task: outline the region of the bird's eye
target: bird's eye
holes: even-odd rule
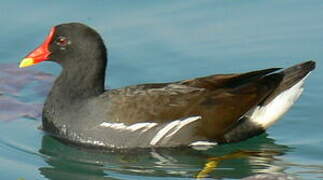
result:
[[[64,47],[69,44],[69,42],[67,38],[62,36],[60,38],[59,36],[56,42],[57,45],[63,47]]]

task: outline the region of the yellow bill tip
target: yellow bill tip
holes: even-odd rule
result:
[[[24,58],[20,63],[19,68],[22,68],[30,66],[34,64],[35,64],[34,61],[34,59],[32,58]]]

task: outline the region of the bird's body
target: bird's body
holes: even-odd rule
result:
[[[136,85],[118,89],[104,90],[104,80],[107,61],[104,43],[98,34],[87,26],[77,23],[57,25],[45,42],[49,52],[44,59],[52,59],[63,66],[63,71],[55,82],[53,87],[49,94],[43,109],[43,129],[57,137],[70,142],[87,146],[93,146],[109,148],[164,147],[185,146],[189,145],[237,142],[259,134],[280,118],[291,106],[303,91],[302,85],[307,74],[314,69],[315,63],[311,61],[282,70],[275,68],[238,74],[223,74],[170,83],[148,84]],[[31,53],[27,58],[40,57]]]

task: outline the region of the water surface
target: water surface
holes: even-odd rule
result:
[[[212,179],[239,179],[259,173],[280,174],[306,179],[316,179],[323,178],[323,135],[322,88],[323,72],[320,67],[323,61],[323,23],[323,3],[319,0],[282,1],[278,0],[266,1],[221,0],[151,1],[115,1],[111,0],[66,2],[3,0],[0,6],[0,21],[2,25],[0,32],[0,179],[156,179],[191,179],[202,174]],[[105,40],[109,49],[108,88],[115,88],[138,83],[176,81],[216,73],[242,72],[269,67],[286,67],[312,58],[317,61],[318,67],[307,80],[304,94],[289,112],[263,135],[238,143],[218,146],[206,151],[199,151],[190,148],[97,152],[63,144],[39,130],[42,104],[53,81],[60,71],[60,66],[47,62],[24,70],[16,69],[20,59],[43,41],[51,26],[65,22],[83,22],[97,29]]]

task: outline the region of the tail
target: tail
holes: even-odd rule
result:
[[[237,142],[251,137],[262,133],[273,124],[282,116],[286,113],[300,96],[303,91],[303,85],[305,80],[308,76],[315,68],[315,61],[309,61],[299,64],[298,64],[278,72],[278,74],[281,74],[283,78],[275,90],[261,103],[247,113],[240,119],[238,124],[233,127],[230,131],[225,134],[224,138],[226,142]]]
[[[315,69],[315,62],[313,61],[307,61],[307,62],[295,65],[286,69],[279,73],[283,75],[283,79],[282,80],[275,91],[264,101],[263,105],[267,104],[280,94],[285,91],[288,90],[294,86],[298,83],[304,84],[304,81],[310,73],[311,71]]]

